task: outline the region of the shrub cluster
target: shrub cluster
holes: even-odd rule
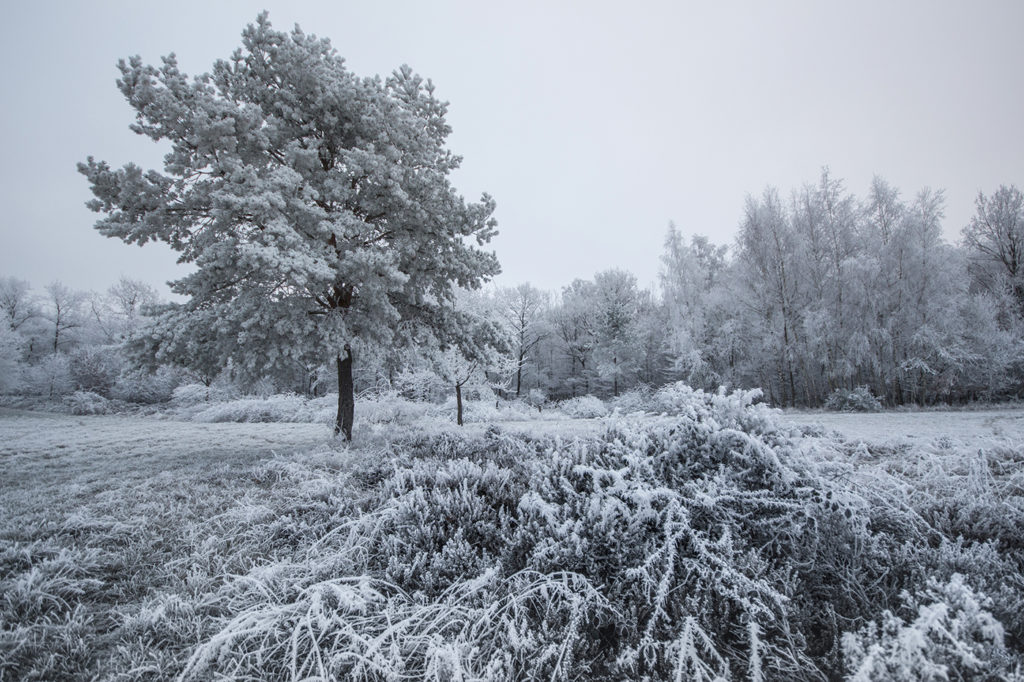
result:
[[[600,418],[608,415],[609,411],[605,403],[595,396],[587,395],[564,400],[558,403],[557,407],[562,413],[571,418],[584,419]]]
[[[361,509],[340,523],[306,530],[319,538],[293,561],[259,567],[224,586],[215,598],[234,607],[217,632],[193,653],[182,674],[186,680],[221,674],[243,678],[434,679],[829,679],[847,673],[866,679],[899,661],[909,631],[933,638],[913,651],[915,669],[1011,674],[1017,654],[1006,648],[999,618],[1017,605],[993,602],[970,586],[983,584],[1004,596],[1016,578],[1012,562],[1000,564],[996,580],[968,564],[991,553],[985,542],[959,544],[896,499],[863,495],[804,464],[788,434],[778,429],[769,410],[751,404],[757,394],[713,395],[678,387],[658,399],[676,415],[650,425],[621,423],[600,439],[560,446],[551,441],[510,438],[495,428],[482,435],[423,435],[397,445],[396,471],[379,475]],[[926,619],[895,615],[919,604],[931,609]],[[945,572],[950,577],[940,586],[927,579]]]
[[[876,412],[881,410],[883,406],[880,402],[871,392],[867,386],[860,386],[853,389],[838,388],[828,397],[824,405],[825,409],[829,410],[849,412]]]

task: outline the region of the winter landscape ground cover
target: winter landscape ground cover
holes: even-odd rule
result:
[[[332,439],[325,423],[215,423],[193,420],[201,411],[139,415],[59,415],[6,409],[0,415],[0,514],[0,679],[755,679],[1019,679],[1024,627],[1024,413],[1019,410],[861,414],[782,413],[751,403],[751,394],[714,395],[670,385],[653,396],[645,409],[593,419],[520,412],[458,428],[427,408],[382,406],[349,447]],[[264,414],[225,405],[219,414]]]

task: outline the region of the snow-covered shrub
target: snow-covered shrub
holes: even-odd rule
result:
[[[117,347],[104,346],[102,347],[89,347],[77,349],[69,355],[69,371],[73,385],[78,390],[96,393],[110,398],[111,391],[121,372],[124,363]]]
[[[482,400],[463,400],[464,423],[490,423],[514,421],[536,421],[558,419],[558,414],[548,411],[540,411],[528,402],[524,400],[503,400],[491,398]],[[429,413],[447,422],[455,422],[457,406],[455,399],[451,397],[442,403],[431,406]]]
[[[209,403],[226,401],[236,397],[233,393],[219,386],[209,386],[199,383],[190,383],[175,387],[172,391],[171,403],[180,407],[190,407]]]
[[[605,403],[595,396],[589,395],[571,398],[564,400],[558,403],[558,409],[567,416],[576,419],[585,419],[598,418],[607,416],[609,411]]]
[[[547,394],[541,389],[537,388],[533,388],[529,390],[525,400],[528,404],[536,408],[542,407],[547,401]]]
[[[774,412],[767,404],[759,402],[762,394],[760,389],[738,391],[728,394],[723,390],[713,393],[706,392],[693,388],[683,381],[663,386],[649,400],[649,410],[675,417],[683,417],[694,420],[713,419],[720,427],[725,428],[726,424],[734,424],[736,428],[749,433],[762,435],[772,433],[779,429]]]
[[[112,402],[103,396],[93,392],[80,390],[64,397],[63,401],[73,415],[92,415],[107,414],[112,411]]]
[[[171,367],[161,366],[154,372],[136,369],[123,372],[118,378],[111,391],[112,397],[131,403],[148,404],[164,403],[171,400],[180,380],[180,373]]]
[[[397,374],[392,385],[400,396],[408,400],[420,402],[428,402],[438,400],[452,391],[453,387],[439,377],[437,373],[426,368],[410,367],[404,369]]]
[[[268,398],[278,393],[277,382],[271,377],[261,377],[246,386],[246,393],[253,396],[261,398]]]
[[[215,403],[195,414],[192,419],[197,422],[311,422],[316,418],[307,407],[308,402],[305,398],[292,394],[280,394],[264,398],[243,398],[220,403]]]
[[[646,425],[623,423],[601,438],[560,446],[551,441],[504,437],[497,429],[474,435],[463,432],[425,432],[394,446],[397,453],[416,453],[377,485],[357,516],[344,523],[309,516],[302,534],[322,535],[314,550],[290,563],[258,568],[225,585],[217,600],[234,605],[234,612],[190,659],[184,678],[207,677],[229,667],[234,675],[262,678],[316,674],[328,678],[387,677],[398,673],[416,679],[616,679],[727,678],[755,670],[754,679],[814,679],[809,640],[820,636],[808,615],[833,602],[843,607],[860,594],[857,553],[866,541],[865,503],[834,491],[788,459],[791,443],[772,423],[771,414],[751,404],[751,394],[711,395],[693,392],[687,405],[678,397],[679,418]],[[819,573],[837,574],[839,566],[854,571],[854,581],[828,582]],[[283,510],[267,518],[286,519],[293,513]],[[276,538],[268,528],[252,533]]]
[[[905,618],[886,610],[879,621],[872,621],[854,633],[845,633],[842,642],[850,682],[899,682],[905,680],[1005,679],[1013,673],[1005,647],[1003,627],[987,609],[991,602],[987,597],[973,591],[960,574],[954,574],[948,582],[941,584],[930,580],[926,589],[915,595],[903,594]]]
[[[625,415],[649,411],[651,408],[651,399],[652,395],[650,389],[646,386],[640,386],[615,397],[610,400],[610,408],[615,412],[619,414]]]
[[[873,412],[880,411],[883,406],[866,385],[851,389],[838,388],[829,396],[824,405],[825,409],[848,412]]]
[[[43,357],[36,365],[29,366],[24,372],[23,390],[34,395],[53,397],[59,397],[74,391],[74,385],[70,371],[68,357],[60,352]]]
[[[355,408],[357,420],[372,424],[387,424],[410,423],[419,420],[432,413],[436,406],[425,402],[412,400],[403,396],[396,392],[388,392],[357,400]],[[336,394],[331,397],[336,402],[337,398]]]

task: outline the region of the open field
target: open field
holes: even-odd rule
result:
[[[818,679],[867,673],[863,679],[903,679],[934,666],[1013,680],[1024,636],[1024,411],[859,414],[779,413],[730,399],[683,395],[678,416],[473,424],[366,425],[351,447],[333,440],[324,424],[196,423],[149,417],[60,415],[0,410],[0,679],[457,679],[601,679],[721,676],[730,679]],[[792,440],[798,426],[811,435]]]
[[[811,411],[787,411],[782,414],[782,421],[796,425],[819,425],[828,431],[834,431],[851,440],[864,440],[877,443],[891,441],[924,443],[944,439],[966,444],[991,436],[1010,439],[1024,444],[1024,408],[962,411],[953,410],[905,411],[891,411],[874,413],[850,413]]]

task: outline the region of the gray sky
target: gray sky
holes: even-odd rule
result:
[[[552,290],[611,266],[629,269],[647,286],[655,282],[666,224],[673,219],[685,234],[704,233],[717,243],[733,242],[746,195],[773,184],[784,193],[816,179],[823,164],[862,197],[875,173],[886,178],[909,198],[925,185],[947,191],[946,239],[955,240],[973,212],[974,196],[1006,184],[1024,185],[1023,2],[721,2],[697,4],[677,2],[348,2],[59,2],[25,1],[4,3],[2,136],[0,275],[29,279],[37,290],[54,278],[78,288],[103,290],[123,274],[157,284],[182,274],[171,251],[153,243],[139,249],[101,236],[91,228],[97,216],[83,206],[91,194],[74,165],[90,154],[118,166],[128,161],[159,167],[161,148],[127,130],[133,114],[115,87],[117,59],[138,53],[149,63],[174,50],[187,74],[202,73],[240,44],[240,31],[265,7],[274,26],[327,36],[357,75],[386,74],[405,62],[436,83],[438,96],[451,102],[449,147],[465,158],[454,184],[471,200],[486,190],[497,199],[500,236],[492,243],[504,268],[499,284],[527,282]]]

